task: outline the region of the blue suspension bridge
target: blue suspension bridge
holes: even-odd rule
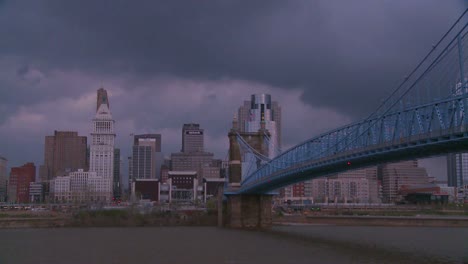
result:
[[[251,160],[249,167],[240,169],[248,176],[238,177],[240,184],[232,184],[237,180],[229,179],[231,185],[226,186],[225,194],[233,196],[240,195],[261,195],[291,184],[352,169],[356,169],[387,162],[426,157],[448,153],[468,151],[468,117],[465,110],[468,106],[468,76],[467,71],[468,47],[468,18],[467,9],[435,45],[417,66],[376,110],[365,119],[333,130],[314,137],[287,150],[272,159],[257,148],[253,147],[237,132],[236,140],[243,152],[242,156]],[[264,133],[261,140],[269,140],[269,135]],[[239,163],[230,157],[231,165]],[[231,179],[235,172],[230,168]]]

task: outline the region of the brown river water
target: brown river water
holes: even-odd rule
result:
[[[40,264],[71,263],[89,264],[100,263],[166,263],[245,264],[249,263],[256,264],[266,263],[270,264],[335,263],[468,263],[468,228],[383,227],[361,227],[296,225],[298,226],[276,226],[270,231],[245,231],[225,229],[213,227],[152,227],[130,228],[67,228],[45,229],[0,229],[0,263]]]

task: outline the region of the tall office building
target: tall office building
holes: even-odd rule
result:
[[[112,190],[113,175],[114,167],[114,146],[115,138],[114,127],[115,121],[113,120],[111,112],[109,108],[109,103],[107,93],[103,88],[98,90],[98,99],[97,103],[98,109],[93,120],[93,131],[91,135],[92,140],[90,148],[90,172],[96,172],[96,177],[102,177],[107,180],[110,187],[109,189]],[[109,193],[109,199],[112,194],[113,193]]]
[[[1,156],[0,157],[0,202],[4,202],[6,201],[7,193],[7,159]]]
[[[172,171],[197,171],[197,179],[201,182],[203,178],[219,178],[221,169],[218,165],[213,162],[214,154],[209,152],[198,152],[186,153],[181,152],[177,153],[171,153],[171,161],[172,165],[171,167]]]
[[[459,153],[455,154],[448,154],[447,159],[447,182],[449,187],[462,187],[468,184],[468,153]]]
[[[281,149],[281,108],[277,102],[272,100],[270,94],[253,94],[250,101],[244,101],[244,104],[238,110],[238,129],[242,132],[257,132],[261,127],[261,123],[265,121],[265,127],[270,133],[269,157],[273,158],[278,155]]]
[[[220,178],[220,166],[213,161],[214,153],[206,152],[204,150],[204,131],[199,124],[184,124],[182,128],[182,151],[178,153],[171,153],[171,171],[196,171],[198,181],[201,182],[203,178]]]
[[[36,166],[32,163],[27,163],[20,167],[15,167],[11,168],[10,179],[8,185],[8,201],[15,203],[25,203],[29,202],[29,189],[30,183],[35,181],[36,173]]]
[[[449,187],[457,187],[457,193],[458,199],[463,199],[466,194],[468,197],[468,153],[452,153],[447,155],[447,182]],[[456,84],[455,91],[456,91],[454,95],[460,95],[464,93],[468,93],[468,83],[466,77],[464,79],[464,88],[463,85],[460,81]],[[465,116],[461,110],[459,113],[455,113],[453,118],[456,124],[462,121],[466,124],[466,120],[459,120]],[[463,79],[461,75],[459,80]]]
[[[39,172],[40,180],[44,182],[78,169],[87,169],[88,166],[86,153],[87,149],[87,136],[78,136],[78,132],[66,131],[54,131],[54,136],[45,136],[44,159],[44,164],[40,166]]]
[[[281,141],[282,129],[281,123],[282,115],[282,111],[280,106],[277,101],[272,101],[271,94],[252,94],[250,101],[244,101],[243,105],[239,107],[237,115],[238,119],[238,128],[240,132],[257,132],[262,126],[262,121],[270,134],[268,153],[269,158],[273,158],[280,154],[282,150],[281,148],[282,140]],[[304,195],[305,187],[304,183],[299,183],[284,188],[280,191],[283,197],[285,196]],[[249,161],[251,162],[252,158],[248,154],[243,157],[244,161],[242,165],[242,178],[246,177],[251,167]]]
[[[203,152],[204,150],[204,130],[200,128],[200,125],[191,123],[192,124],[184,124],[182,130],[182,148],[181,152],[185,153],[198,152]]]
[[[147,145],[152,147],[155,153],[156,152],[161,152],[162,148],[162,138],[161,134],[140,134],[138,135],[134,135],[134,145]]]
[[[160,179],[160,171],[163,161],[163,156],[161,151],[161,147],[162,143],[160,134],[143,134],[141,135],[134,135],[134,144],[132,148],[132,156],[130,160],[129,158],[131,169],[131,179]]]

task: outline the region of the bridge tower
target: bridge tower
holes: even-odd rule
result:
[[[262,123],[261,128],[256,132],[239,132],[237,124],[237,120],[235,117],[233,121],[233,126],[228,135],[230,144],[229,147],[229,183],[225,194],[227,198],[227,204],[224,219],[224,225],[233,228],[267,228],[271,227],[272,221],[272,214],[271,210],[272,204],[272,195],[268,194],[232,194],[241,187],[242,173],[242,158],[241,151],[238,139],[240,137],[260,155],[268,156],[269,150],[265,138],[271,135],[265,128],[265,124]],[[258,161],[256,166],[260,166],[260,161]]]

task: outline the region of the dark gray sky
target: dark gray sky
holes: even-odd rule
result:
[[[199,122],[206,131],[207,150],[222,158],[227,154],[227,132],[237,107],[253,93],[270,93],[283,107],[283,142],[287,148],[319,133],[367,116],[384,99],[431,48],[468,5],[467,1],[459,0],[442,1],[436,0],[370,0],[352,1],[308,0],[286,1],[278,0],[220,1],[90,1],[16,1],[0,0],[0,154],[9,159],[9,166],[18,166],[30,160],[42,165],[44,136],[52,134],[54,130],[76,130],[82,135],[89,135],[96,97],[96,91],[102,84],[110,94],[111,109],[116,120],[117,144],[127,157],[131,142],[130,133],[162,133],[165,155],[180,150],[180,132],[183,122]],[[431,171],[434,177],[444,174],[446,169],[440,169]]]

